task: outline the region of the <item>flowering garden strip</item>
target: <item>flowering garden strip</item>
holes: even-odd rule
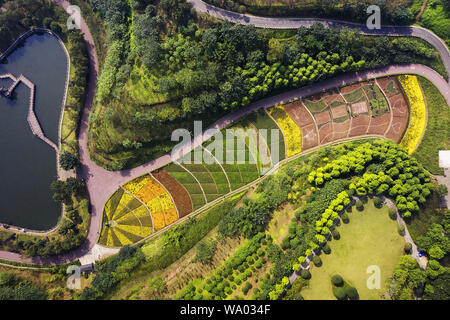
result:
[[[126,191],[132,194],[137,194],[146,183],[149,178],[149,176],[148,175],[144,175],[139,177],[138,177],[126,183],[123,187]]]
[[[122,226],[117,226],[113,228],[115,232],[121,243],[121,246],[128,245],[135,243],[143,239],[143,237],[139,236],[140,232],[140,227],[121,225]]]
[[[111,220],[111,209],[110,211],[111,203],[111,199],[109,199],[106,203],[103,210],[103,216],[107,218],[107,220]]]
[[[277,139],[279,145],[278,148],[279,157],[278,161],[284,160],[285,156],[285,144],[283,135],[279,131],[277,124],[273,121],[271,117],[269,117],[265,111],[261,109],[258,111],[251,114],[246,117],[258,130],[267,129],[267,138],[266,142],[272,154],[272,139]],[[276,136],[272,137],[272,129],[276,129]],[[276,160],[274,158],[272,155],[272,163]]]
[[[327,107],[326,103],[322,100],[320,100],[316,102],[312,102],[312,101],[306,98],[302,100],[303,104],[312,112],[310,113],[317,113],[321,112]]]
[[[161,211],[159,212],[152,213],[153,222],[155,231],[159,230],[164,227],[166,226],[164,212]]]
[[[179,213],[180,217],[183,217],[193,211],[193,207],[191,199],[186,189],[174,178],[164,170],[157,170],[152,173],[155,178],[165,187],[172,196]]]
[[[365,98],[364,93],[362,88],[358,88],[352,92],[345,94],[344,95],[345,100],[350,103],[354,103],[358,101],[362,98]]]
[[[288,158],[292,156],[301,152],[302,148],[302,136],[300,128],[296,124],[289,116],[286,112],[282,106],[275,106],[268,110],[270,114],[274,119],[280,127],[284,134],[286,142],[286,155]]]
[[[109,219],[111,219],[121,199],[124,192],[125,191],[121,188],[120,188],[110,197],[111,205],[110,209],[111,215],[110,213]]]
[[[192,201],[193,210],[195,210],[206,204],[203,192],[201,187],[190,173],[189,173],[184,169],[178,165],[172,163],[163,168],[170,176],[176,180],[185,188],[189,195]]]
[[[415,151],[425,130],[426,124],[426,108],[422,92],[416,76],[408,75],[400,75],[398,78],[408,98],[410,105],[410,121],[409,126],[400,143],[401,146],[408,150],[408,153],[411,154]]]

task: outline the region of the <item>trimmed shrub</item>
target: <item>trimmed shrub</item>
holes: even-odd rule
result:
[[[382,204],[383,204],[382,200],[378,197],[376,197],[373,199],[374,205],[377,208],[382,208]]]
[[[344,224],[345,222],[345,224],[349,223],[350,219],[349,221],[349,217],[347,213],[345,211],[341,216],[341,218]]]
[[[324,245],[322,249],[325,254],[329,254],[331,253],[331,249],[329,245],[328,244],[328,243]]]
[[[359,297],[359,295],[356,289],[357,288],[351,287],[353,286],[349,286],[345,288],[345,293],[348,297],[349,299],[353,300],[357,300]]]
[[[305,269],[302,269],[301,272],[301,274],[300,274],[303,279],[307,280],[311,278],[311,272],[310,274],[309,270]]]
[[[404,235],[405,231],[405,227],[404,225],[400,225],[399,223],[398,228],[398,233],[402,236]]]
[[[338,276],[337,274],[332,276],[331,281],[334,286],[342,286],[343,284],[343,279],[339,274]]]
[[[355,205],[357,209],[357,210],[361,211],[364,210],[364,205],[363,203],[360,199],[356,201]]]
[[[334,240],[339,240],[340,238],[340,234],[338,230],[336,229],[335,228],[332,232],[332,236]]]
[[[361,200],[364,204],[367,204],[368,200],[368,197],[362,197]]]
[[[322,261],[320,257],[316,255],[315,254],[312,260],[312,261],[316,267],[320,267],[322,265]]]
[[[405,252],[409,254],[411,252],[412,248],[412,244],[408,242],[407,242],[404,247]]]
[[[339,300],[344,300],[346,298],[346,294],[344,289],[341,287],[334,287],[333,289],[333,293],[335,297]]]
[[[395,208],[389,208],[389,216],[392,220],[396,220],[397,218],[397,213]]]

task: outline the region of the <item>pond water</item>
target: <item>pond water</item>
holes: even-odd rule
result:
[[[22,83],[15,88],[13,99],[8,99],[0,95],[0,222],[37,230],[46,230],[55,226],[61,213],[61,205],[53,200],[49,184],[57,178],[55,150],[47,144],[33,135],[26,119],[28,111],[30,92],[29,88]],[[22,74],[35,84],[35,113],[46,136],[56,144],[58,140],[59,120],[65,87],[67,60],[64,50],[55,38],[47,34],[42,35],[34,34],[23,42],[23,46],[18,47],[7,58],[8,64],[0,64],[0,74],[10,73],[17,78]],[[13,81],[7,80],[0,81],[0,87],[6,87]]]

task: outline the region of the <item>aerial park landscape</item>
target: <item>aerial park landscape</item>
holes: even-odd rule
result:
[[[387,9],[380,28],[372,28],[348,1],[345,21],[298,7],[282,18],[252,3],[230,7],[222,2],[184,1],[41,1],[36,19],[22,18],[19,29],[12,28],[16,16],[38,4],[28,0],[1,2],[0,22],[12,25],[0,32],[5,41],[0,48],[0,107],[11,113],[11,121],[3,126],[9,133],[3,139],[6,167],[17,157],[29,160],[17,162],[13,171],[3,176],[5,201],[0,212],[0,275],[6,279],[14,269],[14,282],[28,286],[30,293],[20,296],[6,284],[2,299],[260,300],[448,300],[448,256],[450,252],[448,203],[450,131],[450,58],[447,35],[427,18],[436,7],[401,0],[403,11]],[[77,264],[85,275],[78,287],[69,287],[67,269]],[[175,153],[180,136],[176,130],[185,130],[188,143]],[[379,275],[373,286],[369,286],[370,269]],[[16,143],[26,143],[30,149],[22,155]],[[39,270],[42,275],[34,279],[33,270]],[[41,68],[52,69],[51,75],[37,69]],[[438,4],[448,11],[446,0]],[[261,10],[259,16],[245,10]]]

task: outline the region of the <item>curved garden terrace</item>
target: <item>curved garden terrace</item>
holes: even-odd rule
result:
[[[189,214],[202,211],[206,205],[231,194],[235,194],[273,170],[281,161],[286,162],[299,154],[314,150],[328,144],[355,138],[374,137],[389,139],[409,149],[411,153],[415,150],[425,129],[423,121],[420,126],[415,123],[425,118],[425,103],[410,105],[409,96],[413,94],[422,94],[416,76],[390,76],[356,83],[349,86],[333,88],[323,92],[297,100],[251,113],[229,125],[219,132],[224,139],[219,151],[215,142],[210,139],[172,163],[147,174],[134,179],[120,187],[106,203],[103,214],[103,223],[99,243],[108,246],[117,247],[138,242]],[[226,161],[222,155],[230,156],[231,151],[233,161]],[[243,156],[244,161],[237,161],[239,155]],[[226,129],[231,130],[232,136],[227,135]],[[202,161],[193,163],[196,158]]]

